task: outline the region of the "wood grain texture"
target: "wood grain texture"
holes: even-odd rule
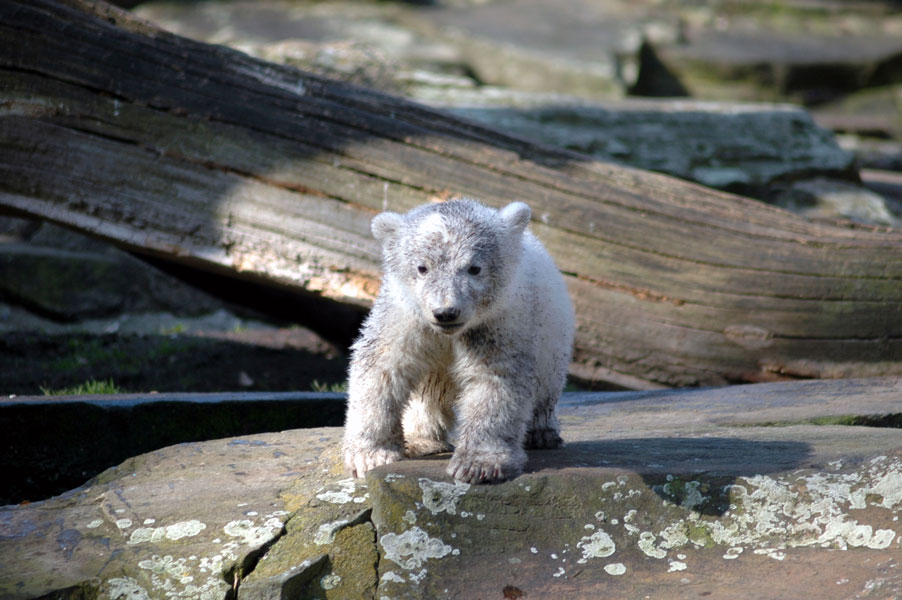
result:
[[[630,387],[701,385],[786,378],[895,374],[902,372],[902,231],[814,222],[759,202],[653,174],[522,141],[411,102],[260,61],[228,48],[203,44],[164,32],[106,4],[79,0],[9,0],[0,5],[0,207],[50,220],[108,239],[124,247],[200,268],[314,292],[346,304],[367,305],[378,291],[378,247],[369,234],[369,219],[381,210],[404,211],[423,202],[464,194],[497,206],[520,199],[533,207],[534,229],[565,272],[579,317],[573,374]]]

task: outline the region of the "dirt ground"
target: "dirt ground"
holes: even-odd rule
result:
[[[43,395],[45,390],[58,390],[82,384],[90,380],[112,380],[121,393],[248,391],[307,391],[316,387],[340,384],[346,380],[347,359],[340,350],[301,328],[160,335],[75,334],[57,335],[17,332],[0,334],[0,396]]]

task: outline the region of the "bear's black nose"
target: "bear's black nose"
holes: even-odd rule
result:
[[[460,313],[459,309],[455,308],[441,308],[433,311],[434,318],[440,323],[447,323],[454,322],[459,317]]]

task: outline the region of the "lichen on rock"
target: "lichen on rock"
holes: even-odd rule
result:
[[[423,493],[422,500],[423,505],[433,514],[442,512],[446,512],[453,515],[456,511],[458,500],[471,488],[470,484],[455,481],[452,483],[433,481],[426,478],[419,478],[418,483]]]
[[[429,560],[441,558],[453,552],[454,548],[439,539],[430,537],[426,532],[418,527],[414,526],[400,534],[388,533],[380,537],[379,542],[383,549],[387,559],[391,560],[403,568],[409,570],[415,569],[420,567]]]
[[[602,558],[610,556],[616,551],[616,545],[609,535],[602,530],[597,530],[592,535],[584,537],[577,543],[577,547],[582,550],[582,558],[576,561],[580,564],[586,564],[590,558]]]

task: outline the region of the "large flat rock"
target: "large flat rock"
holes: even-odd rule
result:
[[[695,3],[641,0],[561,0],[551,3],[540,0],[467,1],[445,0],[404,3],[377,3],[353,0],[325,3],[300,3],[283,0],[179,3],[150,0],[135,9],[139,15],[182,35],[230,45],[260,55],[279,53],[310,55],[310,49],[291,41],[333,44],[315,63],[338,77],[344,72],[358,82],[381,87],[393,78],[386,75],[398,66],[420,68],[436,73],[470,74],[481,84],[524,90],[561,93],[596,99],[616,99],[628,94],[659,96],[687,95],[714,100],[787,100],[818,103],[859,89],[898,82],[902,15],[892,3],[846,3],[809,1]],[[370,46],[367,76],[342,67],[349,45]],[[374,63],[383,64],[380,74]]]
[[[662,60],[668,69],[675,73],[693,97],[769,100],[776,98],[790,99],[808,104],[816,104],[862,88],[884,85],[898,80],[898,63],[902,48],[902,41],[897,34],[880,34],[872,31],[858,35],[832,33],[819,35],[804,31],[746,30],[737,27],[720,31],[710,30],[693,32],[688,43],[659,48]]]
[[[817,126],[805,110],[788,105],[704,102],[684,100],[638,99],[589,103],[565,96],[481,89],[473,90],[445,91],[423,101],[458,115],[523,138],[566,148],[595,157],[664,173],[712,187],[737,191],[759,197],[766,197],[768,188],[786,181],[818,175],[848,180],[857,178],[853,155],[841,149],[830,132]]]
[[[219,309],[223,304],[209,295],[171,277],[142,261],[107,244],[47,223],[34,223],[32,232],[24,239],[0,239],[0,298],[28,308],[35,313],[56,321],[67,322],[111,315],[126,311],[136,312],[169,311],[184,315],[198,315]]]
[[[532,453],[525,475],[495,486],[472,486],[451,482],[444,473],[447,455],[398,463],[372,471],[364,482],[345,479],[338,465],[339,428],[288,431],[174,446],[131,459],[72,492],[45,501],[0,509],[0,598],[238,598],[626,598],[894,597],[902,592],[902,526],[898,525],[902,504],[902,378],[814,381],[681,391],[568,394],[560,409],[566,448]]]

